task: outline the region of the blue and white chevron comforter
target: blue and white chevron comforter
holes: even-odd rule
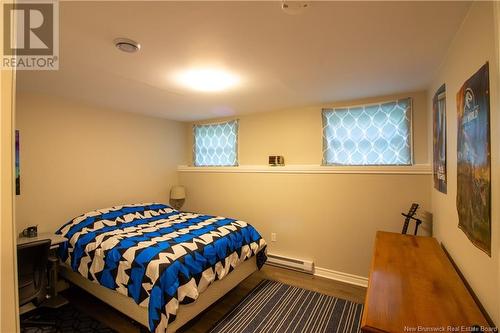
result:
[[[166,205],[160,204],[140,204],[136,205],[120,206],[93,211],[75,218],[57,231],[69,240],[61,246],[59,254],[62,260],[74,270],[90,280],[132,298],[137,304],[148,308],[150,331],[165,332],[168,323],[174,321],[179,304],[193,302],[213,282],[224,277],[245,260],[256,254],[260,266],[265,260],[264,248],[266,244],[258,232],[250,225],[242,221],[221,217],[180,212]]]

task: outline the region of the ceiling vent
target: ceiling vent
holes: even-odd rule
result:
[[[141,47],[139,43],[130,39],[124,38],[118,38],[114,40],[114,42],[116,47],[123,52],[132,53],[139,51]]]

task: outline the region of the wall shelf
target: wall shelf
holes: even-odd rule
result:
[[[310,165],[297,165],[276,166],[260,165],[244,165],[233,167],[197,167],[182,165],[178,166],[177,171],[185,173],[193,172],[198,173],[272,173],[295,174],[387,174],[410,175],[432,175],[432,167],[428,164],[418,164],[410,166],[332,166]]]

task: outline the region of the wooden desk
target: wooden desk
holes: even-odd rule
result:
[[[431,237],[420,237],[379,231],[376,235],[375,246],[361,326],[362,332],[418,332],[420,328],[442,328],[445,333],[453,330],[448,327],[458,327],[458,332],[468,330],[473,325],[488,327],[488,323],[444,252],[436,240]]]

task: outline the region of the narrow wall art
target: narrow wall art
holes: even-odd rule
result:
[[[459,219],[459,228],[464,232],[474,245],[491,256],[491,205],[490,134],[489,77],[488,62],[465,82],[457,94],[458,135],[457,140],[457,196],[456,201]]]
[[[444,83],[436,92],[433,99],[433,165],[434,187],[439,191],[445,194],[447,193],[447,163],[446,159],[447,155],[447,142],[446,137],[447,133],[446,128],[446,89]]]
[[[15,133],[15,187],[16,195],[20,195],[20,143],[19,130],[16,130]]]

